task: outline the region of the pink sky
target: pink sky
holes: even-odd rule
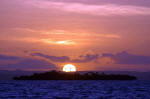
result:
[[[0,3],[1,8],[0,11],[0,63],[0,69],[18,69],[37,70],[60,69],[64,64],[71,63],[76,65],[79,70],[140,70],[144,71],[146,70],[150,70],[150,48],[149,44],[150,40],[150,2],[143,0],[134,0],[130,2],[125,0],[108,0],[107,2],[104,0],[80,0],[75,1],[71,0],[25,0],[1,0]],[[43,67],[40,65],[36,67],[29,66],[29,68],[21,65],[26,62],[26,65],[35,61],[40,60],[40,64],[44,64],[47,66]],[[65,61],[60,60],[61,58],[65,58],[61,56],[65,56],[69,58]],[[20,58],[14,59],[8,58],[11,56],[18,57]],[[41,53],[37,55],[32,56],[33,53]],[[104,56],[102,55],[108,53],[112,55]],[[46,67],[49,65],[53,65],[54,66]],[[45,58],[45,55],[50,56]],[[94,56],[98,54],[98,57]]]

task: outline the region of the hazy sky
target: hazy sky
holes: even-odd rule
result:
[[[48,70],[55,69],[60,70],[64,64],[72,63],[77,66],[77,70],[127,70],[150,71],[150,0],[0,0],[0,65],[0,70],[13,70],[17,69],[30,70]]]

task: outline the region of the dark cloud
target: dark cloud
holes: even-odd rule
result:
[[[93,60],[98,59],[99,54],[98,56],[98,54],[92,55],[88,54],[84,56],[80,56],[80,58],[79,59],[75,59],[71,60],[70,57],[66,56],[62,56],[58,57],[59,56],[53,56],[47,55],[40,53],[32,53],[31,56],[39,56],[50,60],[56,62],[68,62],[79,63],[83,63],[88,62]]]
[[[55,62],[66,62],[70,61],[70,58],[67,56],[61,56],[59,57],[55,56],[51,56],[40,53],[32,53],[31,56],[38,56],[43,57]]]
[[[16,69],[57,69],[55,64],[49,62],[44,60],[38,59],[25,59],[16,63],[7,64],[2,66],[0,66],[1,68],[10,69],[10,68],[13,69],[11,68]]]
[[[75,59],[71,61],[76,63],[80,63],[84,62],[82,63],[87,62],[98,59],[99,55],[97,54],[92,55],[88,54],[84,56],[79,56],[84,59]]]
[[[33,58],[35,59],[20,57],[14,56],[2,55],[1,53],[0,58],[1,62],[0,67],[0,69],[57,69],[55,64],[49,62],[41,59],[39,59]],[[12,61],[9,63],[10,62],[6,63],[4,62],[3,64],[3,60],[4,61],[7,60]]]
[[[131,63],[131,65],[138,64],[150,64],[150,56],[146,56],[138,55],[131,54],[125,51],[118,53],[114,55],[115,54],[107,53],[102,54],[102,57],[109,57],[116,61],[117,64],[126,64],[130,65]]]
[[[0,58],[0,60],[15,60],[20,59],[20,57],[12,56],[2,55],[1,53]]]

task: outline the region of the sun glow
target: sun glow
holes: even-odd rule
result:
[[[42,42],[51,44],[62,45],[75,45],[76,43],[76,42],[69,40],[57,41],[50,39],[42,39]]]
[[[69,42],[65,41],[58,41],[55,43],[60,44],[67,44]]]
[[[67,40],[63,41],[57,41],[56,44],[67,45],[74,45],[75,43],[75,42]]]
[[[66,72],[75,72],[76,71],[76,67],[74,65],[70,64],[66,64],[65,66],[64,64],[63,71]]]

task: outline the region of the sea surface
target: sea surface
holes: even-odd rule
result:
[[[0,81],[0,99],[150,99],[150,81],[105,81],[15,81],[11,80],[9,81]]]

